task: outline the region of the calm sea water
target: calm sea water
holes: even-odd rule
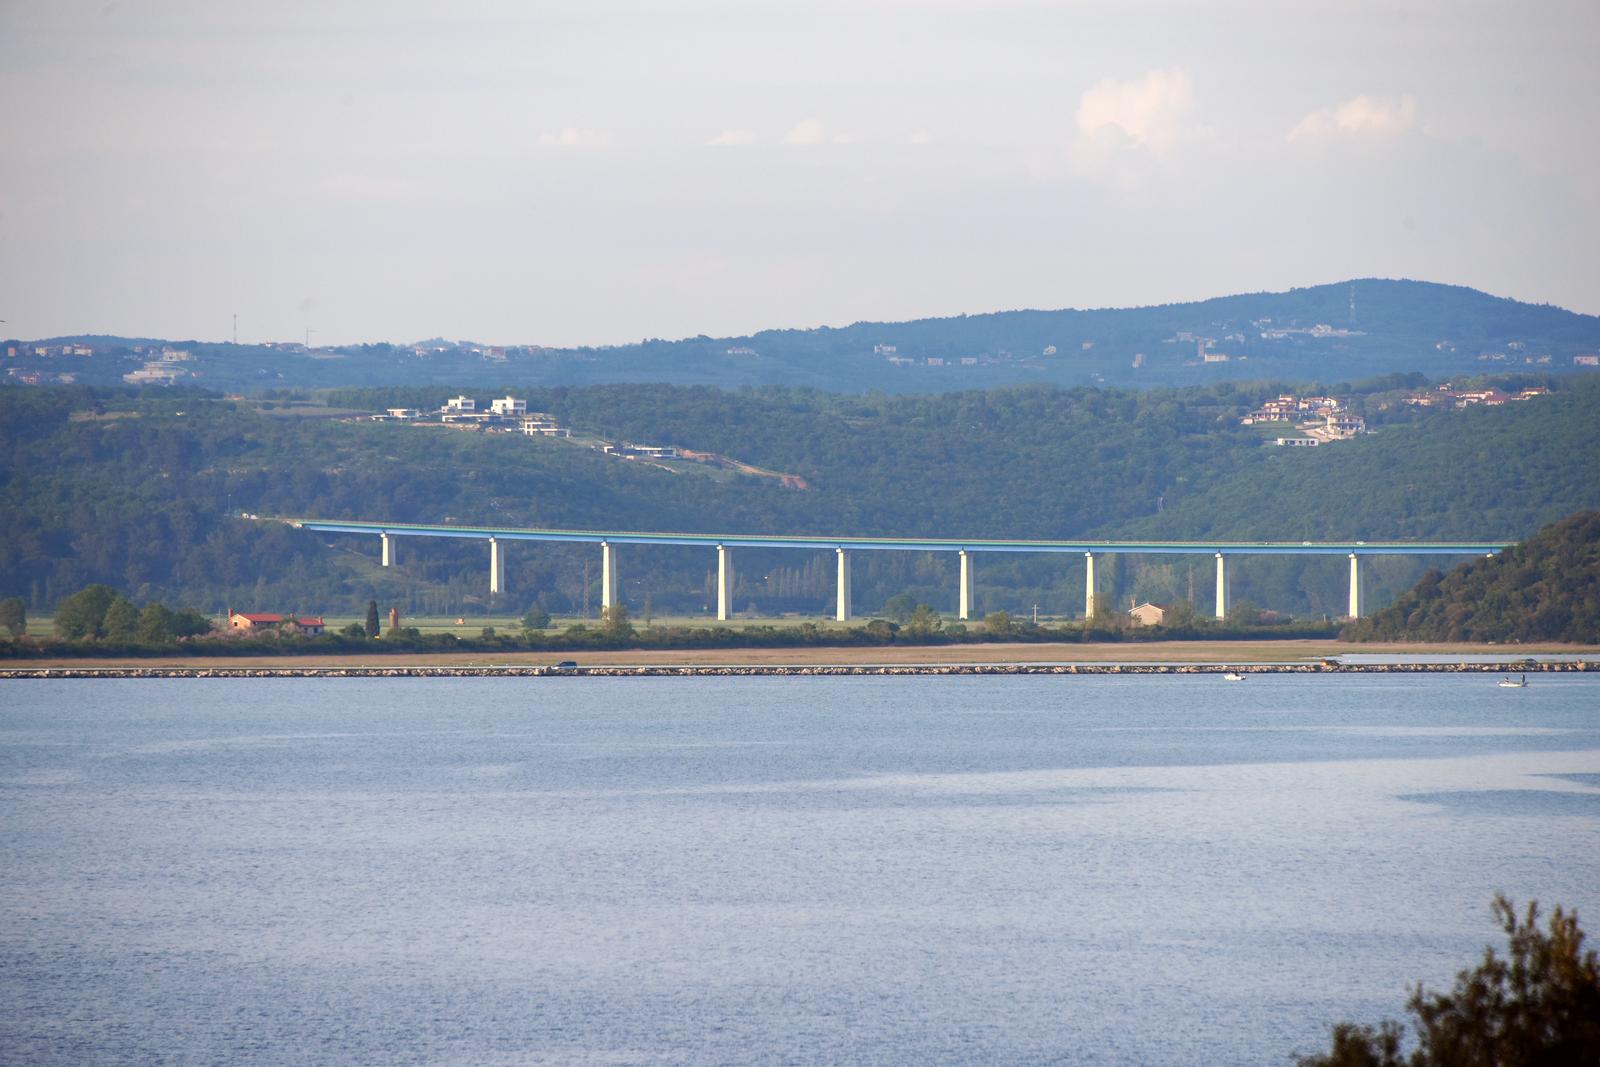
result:
[[[1497,936],[1487,910],[1493,892],[1577,906],[1600,936],[1600,677],[1535,676],[1526,690],[1497,690],[1491,676],[1256,677],[1237,685],[1212,677],[138,681],[0,683],[0,1059],[8,1063],[432,1063],[499,1064],[865,1063],[1280,1064],[1325,1044],[1328,1022],[1400,1014],[1410,982],[1446,983]]]

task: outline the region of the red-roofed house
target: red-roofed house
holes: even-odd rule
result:
[[[318,636],[325,632],[324,617],[312,617],[285,616],[273,613],[242,613],[229,610],[229,626],[231,630],[249,633],[272,628],[280,628],[288,632],[302,634],[306,636]]]

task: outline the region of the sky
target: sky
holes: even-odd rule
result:
[[[1145,305],[1370,277],[1412,277],[1600,314],[1600,3],[1049,0],[460,0],[456,1],[0,0],[0,334],[28,338],[84,333],[208,340],[244,341],[407,342],[438,336],[497,344],[597,344],[1013,309]]]

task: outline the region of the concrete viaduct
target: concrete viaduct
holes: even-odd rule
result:
[[[512,541],[580,542],[600,544],[602,564],[602,609],[618,602],[618,546],[631,544],[715,547],[718,561],[717,620],[727,620],[732,616],[733,548],[831,550],[837,555],[836,620],[851,619],[850,555],[854,551],[921,551],[958,553],[960,562],[959,619],[970,620],[974,603],[974,554],[1000,552],[1082,554],[1086,568],[1085,617],[1095,612],[1095,560],[1099,554],[1201,554],[1215,556],[1215,617],[1225,619],[1231,607],[1231,558],[1252,555],[1347,555],[1349,564],[1348,617],[1361,618],[1366,610],[1362,558],[1379,555],[1489,556],[1508,546],[1500,542],[1388,542],[1084,541],[846,537],[571,530],[450,526],[291,518],[292,527],[318,532],[379,536],[383,566],[393,565],[395,537],[442,537],[487,540],[490,552],[489,581],[491,594],[504,592],[504,543]]]

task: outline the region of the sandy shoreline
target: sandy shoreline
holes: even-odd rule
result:
[[[1531,655],[1569,655],[1600,662],[1600,646],[1541,645],[1389,644],[1346,644],[1324,640],[1192,641],[1148,643],[1006,643],[951,646],[689,650],[631,650],[572,653],[530,652],[304,656],[176,656],[160,658],[64,658],[0,662],[0,677],[34,674],[40,670],[106,672],[112,675],[183,676],[205,671],[224,673],[258,672],[302,675],[334,671],[380,676],[388,672],[426,670],[472,673],[524,672],[572,659],[585,668],[765,668],[785,673],[804,668],[843,668],[852,671],[882,667],[921,668],[942,673],[957,666],[1047,668],[1062,664],[1196,667],[1201,666],[1271,667],[1278,665],[1311,666],[1346,655],[1396,655],[1412,661],[1431,656],[1488,656],[1501,665],[1514,664]]]

